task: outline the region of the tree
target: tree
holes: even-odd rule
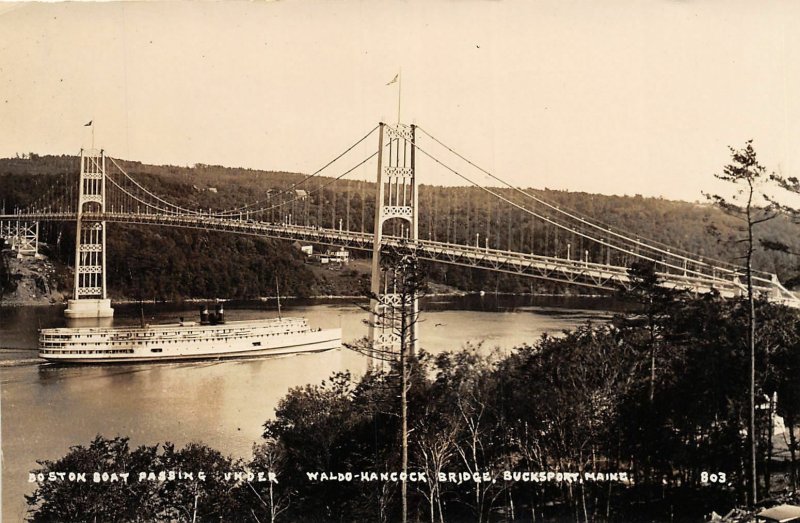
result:
[[[500,412],[503,406],[497,404],[503,400],[498,394],[498,377],[492,366],[492,356],[481,355],[481,346],[471,346],[453,354],[443,353],[436,360],[437,375],[435,385],[438,390],[438,396],[444,400],[440,403],[439,416],[448,418],[453,425],[452,442],[453,451],[460,460],[459,469],[478,476],[482,473],[502,469],[505,464],[502,441],[505,435]],[[491,506],[503,493],[506,484],[480,480],[471,482],[474,492],[470,500],[463,498],[462,502],[471,509],[476,522],[488,521]],[[447,424],[441,426],[446,430]]]
[[[418,301],[428,290],[425,275],[421,268],[415,251],[401,245],[398,249],[381,254],[381,266],[388,293],[381,296],[369,290],[366,294],[370,301],[372,315],[370,328],[379,331],[379,336],[387,336],[397,340],[397,347],[392,343],[384,340],[364,349],[364,345],[353,344],[348,347],[368,354],[372,360],[395,363],[400,377],[400,388],[401,428],[400,432],[401,460],[401,467],[404,477],[408,472],[408,396],[411,383],[410,369],[416,356],[415,351],[417,340],[416,328],[419,320]],[[408,502],[408,494],[407,481],[403,480],[401,484],[402,522],[407,522]]]
[[[181,481],[166,481],[160,484],[158,497],[163,505],[159,515],[161,520],[190,521],[220,521],[231,518],[233,514],[239,513],[239,506],[234,494],[237,482],[225,480],[225,474],[242,468],[242,464],[222,455],[219,451],[199,443],[190,443],[177,451],[173,444],[165,443],[157,460],[161,470],[172,471],[192,471],[192,477],[187,476]],[[155,464],[151,463],[147,470],[153,470]],[[204,472],[204,477],[199,476],[199,471]]]
[[[800,426],[800,382],[796,378],[800,370],[800,349],[796,345],[788,344],[772,358],[778,370],[778,380],[777,390],[779,402],[778,407],[778,414],[784,418],[789,432],[790,472],[792,487],[796,489],[800,483],[800,475],[797,462],[798,443],[795,431],[796,426]],[[796,195],[800,194],[800,180],[795,177],[785,177],[774,174],[770,177],[780,187],[787,191]],[[762,245],[767,249],[798,256],[800,253],[792,250],[790,246],[781,241],[761,241]],[[772,199],[773,205],[779,207],[781,211],[788,215],[795,224],[800,222],[800,209],[781,204]],[[795,285],[799,277],[794,277]]]
[[[390,321],[390,328],[394,330],[399,339],[399,364],[401,396],[401,464],[402,472],[407,478],[408,468],[408,394],[411,381],[409,374],[409,358],[415,357],[416,329],[419,313],[417,307],[418,300],[425,290],[425,279],[418,262],[415,251],[402,254],[393,254],[384,258],[392,279],[392,287],[397,298],[390,311],[391,318],[383,317],[381,321]],[[406,480],[401,480],[402,523],[408,521],[408,484]]]
[[[236,469],[239,465],[211,448],[197,444],[190,444],[178,451],[168,442],[159,451],[159,445],[140,447],[131,451],[128,444],[128,438],[118,437],[107,439],[99,435],[87,446],[75,446],[61,459],[54,461],[40,461],[41,468],[31,472],[35,477],[44,478],[32,494],[26,497],[32,522],[68,521],[92,523],[98,521],[110,522],[173,521],[179,522],[232,520],[239,510],[233,493],[236,483],[223,481],[223,473]],[[192,471],[192,476],[175,481],[145,478],[141,480],[138,475],[144,471]],[[57,476],[63,472],[82,474],[85,480]],[[95,482],[94,473],[102,474]],[[205,475],[204,480],[199,477],[201,470]],[[103,480],[102,473],[108,473],[107,479]],[[121,474],[130,474],[125,479]]]
[[[656,384],[656,373],[658,354],[666,326],[676,301],[682,293],[678,290],[665,287],[657,275],[654,262],[644,261],[638,261],[633,263],[628,270],[629,284],[619,290],[618,295],[625,300],[630,300],[638,304],[640,308],[641,317],[623,317],[620,322],[623,328],[637,328],[643,323],[647,334],[645,349],[649,354],[650,367],[649,384],[649,400],[652,405],[654,400]]]
[[[48,479],[51,472],[68,471],[78,474],[85,474],[86,481],[81,483],[79,475],[75,481],[44,481],[39,483],[33,494],[25,497],[31,513],[30,522],[61,521],[90,522],[95,520],[108,521],[123,521],[133,519],[134,514],[130,512],[130,504],[123,499],[124,488],[121,481],[96,485],[91,483],[93,472],[112,470],[128,473],[132,467],[130,451],[127,438],[106,439],[98,436],[87,446],[73,446],[67,455],[56,461],[41,461],[39,469],[32,471],[35,476]],[[140,492],[142,501],[142,514],[146,518],[155,514],[153,505],[144,501],[150,497],[148,492]],[[142,449],[141,454],[149,454],[151,449]]]
[[[304,515],[313,515],[322,519],[331,519],[337,514],[350,511],[358,492],[346,483],[339,485],[337,491],[327,488],[323,482],[310,481],[305,472],[313,471],[366,470],[365,464],[359,460],[365,454],[359,447],[361,439],[354,436],[367,421],[368,414],[353,408],[355,390],[349,373],[336,373],[320,384],[293,388],[280,402],[275,413],[275,419],[264,423],[264,438],[269,442],[280,445],[282,452],[282,487],[298,493],[297,501],[290,508],[289,520]],[[302,512],[296,514],[293,507],[302,507]]]
[[[800,382],[797,378],[800,374],[800,340],[796,338],[797,326],[795,322],[794,326],[795,340],[794,344],[785,344],[772,359],[778,372],[776,390],[778,397],[777,413],[783,417],[789,434],[788,446],[790,453],[790,479],[792,488],[797,489],[800,484],[800,475],[798,469],[798,441],[796,437],[796,430],[800,423]]]
[[[755,298],[753,287],[753,257],[755,246],[754,227],[769,220],[773,219],[776,215],[769,200],[765,199],[759,191],[759,186],[770,179],[765,167],[759,163],[750,139],[742,150],[729,147],[733,161],[723,168],[723,173],[713,175],[718,179],[734,184],[738,187],[743,186],[730,199],[719,195],[707,195],[708,199],[729,215],[736,217],[744,224],[743,230],[744,236],[739,241],[744,243],[745,247],[743,258],[746,262],[745,271],[748,305],[749,309],[748,324],[748,343],[750,355],[749,396],[749,422],[748,439],[750,450],[750,502],[753,507],[758,499],[756,420],[755,404],[756,388],[756,331]]]
[[[439,480],[439,476],[456,456],[456,445],[458,429],[458,421],[453,414],[442,412],[439,404],[428,401],[424,405],[414,429],[415,435],[415,440],[419,466],[426,474],[428,481],[421,486],[426,489],[423,493],[428,502],[430,523],[436,523],[438,511],[438,523],[444,523],[444,513],[442,503],[442,484]]]
[[[259,511],[263,507],[267,514],[270,523],[276,523],[281,515],[289,509],[294,492],[286,487],[282,487],[277,477],[278,473],[286,467],[286,453],[282,446],[275,440],[269,440],[261,445],[254,445],[254,455],[249,467],[252,471],[267,471],[277,476],[274,481],[271,477],[264,483],[257,483],[258,488],[254,487],[252,483],[248,481],[243,487],[244,495],[251,494],[257,498]],[[256,508],[251,505],[249,509],[255,518]]]

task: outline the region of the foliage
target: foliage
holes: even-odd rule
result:
[[[283,243],[252,239],[242,241],[215,234],[112,224],[108,242],[114,250],[108,261],[121,257],[120,265],[144,246],[155,257],[152,266],[161,267],[175,260],[173,269],[203,270],[198,282],[181,274],[178,281],[145,277],[140,287],[146,297],[251,297],[269,294],[274,287],[273,269],[288,280],[280,286],[293,294],[316,293],[322,287],[303,268],[298,259],[287,266],[280,262],[291,251]],[[123,160],[120,165],[138,180],[164,198],[181,206],[222,209],[241,206],[245,202],[269,202],[269,211],[258,219],[280,223],[291,214],[295,223],[338,227],[339,218],[347,229],[372,232],[374,205],[374,183],[353,181],[324,187],[331,179],[323,178],[298,187],[310,192],[306,199],[296,199],[290,187],[304,179],[302,174],[202,165],[192,167],[147,165]],[[477,233],[482,246],[488,236],[491,248],[554,253],[564,257],[567,243],[572,242],[574,252],[589,251],[590,260],[602,260],[605,254],[601,245],[570,236],[513,209],[502,207],[488,194],[475,188],[422,185],[420,189],[419,227],[421,236],[439,240],[474,244]],[[709,205],[635,196],[607,196],[565,191],[525,189],[561,208],[572,209],[642,238],[648,238],[705,257],[731,261],[731,243],[737,239],[737,221]],[[66,186],[65,177],[78,171],[76,157],[30,155],[25,158],[0,159],[0,199],[7,210],[32,204],[57,187]],[[468,290],[482,289],[504,292],[581,292],[563,285],[455,266],[422,263],[430,281]],[[755,252],[753,268],[777,273],[784,281],[798,274],[790,252],[800,252],[796,225],[786,218],[778,218],[767,231],[756,233],[757,239],[787,246],[785,250]],[[53,224],[44,234],[46,242],[58,245],[57,258],[68,265],[74,255],[74,227]],[[111,290],[132,299],[138,296],[137,261],[130,272],[119,266],[108,272]],[[512,200],[516,197],[511,189],[494,189],[501,196]],[[188,248],[193,248],[191,260],[183,260]]]
[[[72,447],[67,455],[56,461],[43,461],[33,474],[42,474],[47,479],[51,473],[84,473],[86,481],[63,479],[41,481],[32,495],[25,497],[33,512],[29,521],[112,522],[149,521],[192,521],[195,513],[199,521],[217,521],[221,518],[229,518],[237,509],[235,498],[229,495],[235,483],[226,483],[219,471],[231,471],[238,467],[230,458],[223,457],[219,452],[199,444],[190,444],[178,451],[172,444],[139,447],[131,451],[127,438],[116,437],[109,440],[98,435],[89,445]],[[158,473],[171,471],[178,473],[193,473],[192,479],[159,479]],[[103,482],[102,473],[116,475]],[[200,471],[208,475],[203,480],[199,476]],[[145,473],[145,479],[139,479],[139,473]],[[126,480],[122,480],[121,474],[129,474]],[[93,478],[95,473],[101,474],[98,479]]]
[[[283,295],[306,296],[312,294],[315,278],[303,261],[300,253],[284,242],[248,237],[161,228],[156,230],[132,226],[115,226],[114,234],[108,235],[108,278],[115,293],[129,297],[173,301],[187,296],[192,297],[241,299],[275,295],[277,278]]]
[[[409,424],[409,471],[426,473],[428,482],[409,482],[408,503],[411,521],[656,521],[698,519],[712,510],[723,513],[745,499],[746,428],[747,302],[716,297],[649,296],[645,285],[630,295],[645,307],[607,324],[588,324],[559,336],[545,336],[504,356],[478,346],[434,356],[422,351],[410,360],[408,400]],[[228,467],[276,472],[278,483],[183,483],[127,486],[43,483],[30,499],[33,521],[46,521],[59,513],[62,519],[117,521],[185,519],[197,493],[199,521],[398,521],[400,513],[399,481],[360,478],[360,474],[400,472],[400,372],[397,364],[355,379],[348,373],[336,373],[320,384],[292,388],[278,405],[274,418],[264,423],[264,440],[249,463],[236,462],[202,446],[127,449],[127,439],[96,440],[88,447],[74,447],[63,460],[42,463],[42,470],[203,469],[219,473]],[[763,397],[778,393],[777,411],[791,430],[800,430],[800,391],[796,377],[800,367],[800,318],[796,312],[758,300],[757,388]],[[627,472],[630,481],[535,482],[503,478],[503,472]],[[760,470],[768,459],[768,412],[759,407]],[[494,481],[449,481],[447,473],[489,473]],[[354,473],[353,481],[327,481],[307,473]],[[655,334],[659,348],[653,375],[648,344]],[[702,472],[725,473],[724,483],[704,482]],[[646,305],[660,300],[659,313],[648,316]],[[797,485],[797,463],[793,458],[789,481]],[[793,457],[799,449],[793,437],[788,446]]]
[[[761,186],[770,179],[766,172],[766,168],[759,162],[751,140],[741,149],[730,148],[732,162],[725,166],[722,174],[715,174],[716,178],[740,187],[732,197],[728,198],[717,195],[708,195],[709,199],[726,213],[742,221],[740,237],[736,240],[744,246],[741,258],[745,261],[745,273],[748,304],[748,327],[747,336],[749,348],[749,373],[748,445],[750,449],[750,507],[754,506],[758,498],[756,414],[755,398],[756,392],[756,319],[753,284],[753,258],[757,242],[754,233],[754,227],[767,221],[774,219],[777,215],[767,199],[762,195]],[[765,474],[767,491],[769,488],[769,461],[767,461]]]
[[[634,313],[606,325],[587,325],[558,337],[547,336],[502,358],[478,348],[432,357],[424,353],[415,361],[414,384],[409,394],[411,469],[428,472],[430,482],[411,485],[411,516],[431,521],[492,521],[515,510],[517,519],[640,520],[699,517],[713,509],[720,511],[745,499],[745,476],[741,467],[747,456],[745,441],[747,344],[747,304],[740,301],[724,301],[713,295],[695,299],[680,295],[647,298],[648,304],[660,300],[660,314]],[[396,377],[389,373],[370,374],[356,384],[311,386],[291,391],[278,410],[276,420],[268,423],[268,435],[299,454],[300,470],[369,470],[396,465],[397,414]],[[785,414],[786,424],[797,431],[796,375],[800,320],[795,312],[758,301],[759,333],[759,389],[768,394],[779,390],[778,411]],[[325,519],[325,512],[306,511],[325,491],[342,495],[327,499],[326,510],[341,514],[354,514],[350,499],[360,499],[358,517],[386,521],[377,487],[369,484],[324,486],[301,481],[294,486],[297,502],[287,519],[307,517]],[[490,471],[496,480],[501,471],[627,471],[633,483],[531,483],[511,481],[453,483],[439,480],[438,472]],[[655,375],[651,373],[649,342],[655,331],[659,346]],[[702,471],[725,472],[724,484],[703,483]],[[769,420],[763,409],[756,422],[762,435]],[[768,457],[765,450],[759,457],[761,468]],[[313,426],[302,423],[310,412]],[[645,298],[642,287],[632,297]],[[392,497],[391,503],[396,512],[399,502]]]

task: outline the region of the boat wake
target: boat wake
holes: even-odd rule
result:
[[[0,367],[12,367],[33,365],[37,365],[41,364],[46,363],[43,359],[37,358],[26,358],[24,359],[0,360]]]

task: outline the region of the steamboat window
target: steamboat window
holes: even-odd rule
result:
[[[150,349],[152,353],[161,353],[163,351],[162,348],[154,348]]]
[[[252,345],[255,346],[261,346],[261,342],[260,341],[258,342],[253,342]]]

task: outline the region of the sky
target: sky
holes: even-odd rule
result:
[[[199,163],[312,173],[382,121],[397,122],[398,84],[386,85],[399,72],[402,80],[401,121],[416,124],[493,173],[517,186],[697,200],[720,187],[713,177],[731,157],[727,146],[741,147],[751,138],[764,166],[787,176],[800,176],[800,2],[786,1],[507,1],[341,1],[287,0],[275,2],[200,2],[0,3],[0,157],[20,153],[75,154],[92,143],[91,128],[83,125],[92,119],[96,145],[115,157],[157,164],[192,165]],[[422,160],[418,167],[420,183],[456,184],[458,179]],[[374,178],[374,169],[366,168],[354,176]]]

